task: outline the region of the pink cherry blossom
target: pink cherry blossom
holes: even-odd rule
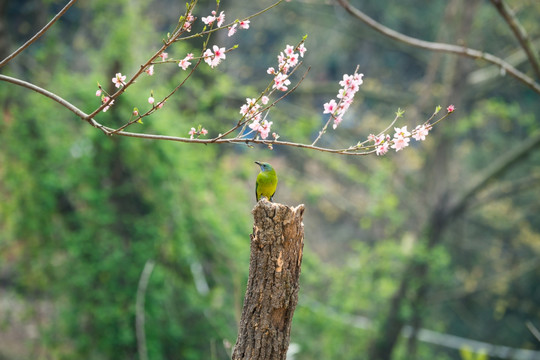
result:
[[[252,98],[246,98],[246,104],[242,105],[240,110],[240,114],[246,118],[253,121],[257,122],[261,119],[260,105],[256,103],[258,99]]]
[[[262,104],[264,105],[268,104],[269,100],[268,96],[262,96],[261,99]]]
[[[258,120],[256,120],[252,122],[249,126],[252,130],[258,132],[260,127],[260,124]]]
[[[393,138],[393,145],[390,147],[396,150],[396,152],[401,150],[408,146],[410,141],[410,138],[408,137],[398,136]]]
[[[412,136],[415,140],[420,141],[420,140],[424,141],[425,140],[430,128],[424,125],[420,125],[415,128],[415,129]]]
[[[190,63],[189,60],[193,59],[193,55],[192,53],[188,53],[184,59],[180,60],[180,63],[179,61],[178,66],[185,70],[191,65],[191,61]]]
[[[334,117],[333,129],[335,130],[342,121],[343,120],[341,116],[336,116],[338,117]]]
[[[304,53],[305,53],[307,49],[305,47],[303,43],[297,48],[299,49],[297,49],[301,57],[304,57]]]
[[[150,104],[154,104],[155,100],[154,97],[150,96],[148,99],[148,103]]]
[[[452,105],[449,105],[447,108],[448,113],[451,113],[455,111],[455,107],[452,103]]]
[[[217,19],[217,26],[220,27],[223,23],[225,19],[225,13],[222,11],[221,11],[219,16],[215,19]]]
[[[287,62],[288,65],[293,67],[298,63],[299,57],[298,57],[299,55],[295,53],[293,53],[288,57]]]
[[[112,100],[108,105],[103,108],[103,112],[107,112],[111,105],[112,106],[114,104],[114,100]],[[107,96],[103,96],[102,100],[102,104],[105,104],[111,99]]]
[[[208,49],[203,53],[204,60],[209,66],[213,68],[218,65],[221,61],[222,60],[226,58],[225,49],[224,47],[220,48],[216,45],[214,45],[213,48],[214,52],[211,51],[213,50]]]
[[[294,55],[294,47],[290,45],[286,45],[285,52],[286,55],[290,57],[293,53]]]
[[[274,123],[272,122],[268,122],[267,120],[263,120],[259,128],[259,132],[262,139],[266,139],[267,138],[270,131],[271,125]]]
[[[152,65],[148,67],[145,71],[149,76],[152,76],[154,73],[154,65]]]
[[[206,49],[204,53],[203,52],[203,57],[205,62],[212,67],[213,67],[212,64],[213,54],[211,50],[210,49]]]
[[[243,20],[239,22],[239,24],[240,28],[245,29],[249,29],[250,25],[250,20]]]
[[[183,27],[183,29],[187,31],[187,32],[191,32],[191,26],[195,18],[190,12],[186,17]]]
[[[190,131],[187,133],[190,135],[190,139],[193,139],[195,134],[198,132],[196,130],[193,126]]]
[[[219,48],[217,45],[214,45],[213,48],[215,59],[216,62],[217,60],[217,64],[226,58],[225,49],[224,47]]]
[[[207,135],[208,131],[204,128],[202,128],[200,132],[202,135]]]
[[[368,136],[368,140],[372,141],[376,144],[374,145],[379,145],[383,143],[385,139],[385,135],[383,134],[378,135],[380,136],[373,135],[375,134],[371,134]]]
[[[324,110],[323,114],[328,114],[326,113],[333,114],[337,109],[337,104],[335,100],[333,98],[331,101],[324,104]]]
[[[363,73],[357,74],[359,73],[355,73],[354,76],[354,80],[358,86],[362,85],[363,83],[363,78],[364,74]]]
[[[112,81],[116,88],[120,88],[121,86],[125,85],[125,82],[126,76],[124,76],[120,73],[116,73],[114,78],[112,78]]]
[[[275,77],[274,79],[274,83],[273,88],[275,88],[281,91],[287,91],[288,87],[287,86],[291,83],[289,79],[288,81],[287,75],[286,75],[282,73],[278,73]]]
[[[269,122],[266,120],[261,121],[263,122],[255,121],[248,126],[254,131],[259,132],[260,135],[262,139],[266,139],[268,136],[273,122]]]
[[[237,31],[237,25],[236,23],[232,25],[232,26],[228,28],[228,36],[230,37],[236,33]]]
[[[275,67],[270,67],[267,69],[267,73],[273,75],[271,74],[276,74],[276,72],[274,68]]]
[[[203,17],[201,18],[202,22],[206,24],[207,25],[211,25],[216,19],[216,17],[214,16],[206,16],[208,17]]]
[[[376,153],[378,156],[383,155],[388,152],[389,148],[389,144],[388,142],[384,142],[376,147]]]
[[[95,95],[99,97],[100,95],[101,97],[102,91],[101,89],[100,89],[98,89],[95,94]]]
[[[407,126],[405,126],[401,128],[394,128],[395,131],[394,138],[398,137],[402,137],[407,138],[412,135],[407,130]]]
[[[162,53],[158,55],[162,60],[163,61],[165,61],[168,57],[168,53],[164,52],[162,52]]]
[[[334,120],[334,124],[333,128],[336,129],[339,124],[342,120],[344,115],[349,108],[353,102],[355,95],[363,81],[362,80],[363,74],[354,73],[353,75],[344,74],[342,79],[339,83],[342,87],[338,92],[337,97],[340,101],[336,104],[335,99],[327,103],[324,106],[325,111],[322,113],[330,113],[335,116]]]

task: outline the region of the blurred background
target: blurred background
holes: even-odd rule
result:
[[[235,342],[247,276],[257,160],[268,161],[275,166],[280,179],[275,201],[291,205],[305,203],[305,242],[300,297],[292,327],[290,359],[540,359],[540,343],[531,330],[540,329],[540,154],[538,150],[540,94],[483,61],[417,49],[384,37],[357,20],[332,1],[294,0],[251,20],[251,27],[229,38],[225,32],[214,35],[209,45],[238,46],[214,71],[204,64],[159,112],[132,127],[131,131],[187,136],[191,127],[204,126],[212,137],[234,125],[246,97],[256,97],[271,79],[265,69],[277,64],[276,54],[308,33],[306,57],[295,79],[311,65],[307,78],[296,91],[269,113],[281,140],[311,143],[327,118],[322,116],[323,104],[336,96],[342,76],[359,66],[365,81],[341,126],[324,135],[319,145],[344,148],[384,129],[392,121],[398,108],[406,110],[400,125],[413,128],[428,119],[437,105],[456,105],[456,113],[433,130],[425,142],[412,142],[408,149],[381,157],[346,157],[288,147],[209,146],[106,136],[48,98],[5,82],[0,85],[0,359],[140,359],[135,325],[137,292],[144,264],[155,263],[144,296],[146,344],[149,359],[227,359]],[[112,92],[111,79],[117,71],[130,76],[154,53],[185,10],[183,1],[95,0],[77,2],[45,35],[1,70],[2,74],[18,77],[50,90],[90,114],[101,102],[95,95],[98,82]],[[464,45],[500,56],[534,79],[532,68],[507,24],[488,0],[354,0],[351,4],[392,29],[425,40]],[[64,0],[0,1],[0,58],[6,57],[44,25],[66,4]],[[186,76],[175,64],[156,66],[154,77],[144,76],[107,112],[96,117],[102,124],[116,128],[128,120],[133,108],[146,109],[151,90],[158,101]],[[508,3],[538,49],[540,43],[540,1],[516,0]],[[228,21],[249,16],[272,3],[265,0],[245,2],[221,0]],[[177,60],[201,48],[201,39],[176,43],[167,53]],[[208,16],[216,3],[200,0],[194,15]],[[199,19],[194,30],[203,28]]]

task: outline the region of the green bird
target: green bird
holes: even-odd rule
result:
[[[255,161],[256,164],[260,166],[261,171],[258,175],[256,181],[256,198],[258,202],[262,196],[266,197],[271,202],[277,187],[278,180],[277,175],[275,171],[272,166],[268,163],[263,162]]]

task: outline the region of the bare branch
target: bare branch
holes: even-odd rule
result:
[[[503,0],[491,0],[492,3],[507,23],[525,52],[534,71],[537,78],[540,79],[540,61],[537,50],[534,47],[529,36],[518,20],[513,12]]]
[[[39,31],[30,39],[18,49],[0,62],[0,68],[7,64],[10,61],[34,42],[40,37],[69,9],[77,0],[70,0],[66,6],[58,13],[57,13],[49,23]]]
[[[194,139],[172,136],[166,135],[150,134],[127,132],[122,131],[115,134],[122,136],[133,137],[146,139],[161,140],[189,143],[208,144],[259,144],[267,146],[288,146],[301,148],[344,155],[368,155],[376,152],[374,150],[359,152],[358,150],[340,149],[333,149],[314,146],[306,144],[274,140],[252,139],[231,138],[233,139]],[[114,130],[106,127],[105,129],[112,131]]]
[[[102,125],[96,121],[91,117],[81,110],[66,100],[59,96],[51,92],[31,83],[15,78],[0,74],[0,81],[4,81],[9,82],[13,84],[21,86],[41,94],[55,101],[63,106],[72,112],[78,117],[88,122],[92,126],[101,130],[106,134],[109,135],[113,129],[108,128]]]
[[[533,323],[529,321],[528,320],[526,324],[528,328],[537,340],[540,341],[540,331],[532,324]]]
[[[268,146],[272,145],[280,145],[297,147],[326,152],[348,155],[367,155],[373,153],[373,151],[361,152],[353,152],[341,149],[332,149],[290,142],[283,141],[255,139],[239,139],[241,138],[227,139],[220,138],[212,139],[193,139],[166,135],[135,133],[122,131],[114,132],[117,130],[102,125],[78,108],[69,102],[59,96],[40,87],[22,80],[3,75],[0,75],[0,80],[9,82],[29,89],[48,97],[57,102],[71,111],[80,118],[88,122],[93,126],[100,129],[108,135],[115,134],[121,136],[141,138],[145,139],[164,140],[188,143],[210,144],[212,143],[221,144],[228,143],[251,144],[260,144]]]
[[[274,146],[288,146],[331,153],[342,155],[350,155],[363,156],[375,153],[373,146],[364,146],[362,144],[344,149],[334,149],[299,143],[284,141],[258,139],[260,138],[248,139],[236,137],[234,138],[223,138],[222,135],[212,139],[187,138],[167,135],[139,133],[122,131],[102,125],[93,118],[91,114],[87,114],[72,104],[61,97],[38,86],[22,80],[3,75],[0,75],[0,81],[6,81],[34,91],[50,98],[65,107],[72,112],[78,117],[88,122],[92,126],[101,130],[107,135],[111,136],[115,135],[147,139],[172,141],[185,143],[210,144],[258,144],[267,146],[271,148]],[[436,122],[431,125],[432,126],[446,117],[451,113],[448,113]]]
[[[458,196],[454,202],[450,203],[448,212],[450,216],[457,214],[468,206],[470,202],[470,200],[492,180],[497,178],[510,168],[516,165],[529,154],[532,150],[540,145],[540,133],[536,133],[535,135],[524,141],[515,148],[507,152],[480,173],[466,186],[464,191]]]
[[[482,59],[487,62],[494,64],[500,67],[504,72],[509,74],[523,83],[539,94],[540,94],[540,84],[502,59],[491,54],[478,50],[456,45],[441,43],[426,41],[405,35],[389,28],[377,22],[358,9],[349,4],[348,0],[336,0],[342,7],[352,15],[366,24],[375,30],[393,39],[409,45],[433,51],[443,52],[455,54],[476,59]]]
[[[0,75],[0,80],[12,83],[13,84],[21,86],[41,94],[55,101],[74,113],[82,119],[86,119],[88,115],[79,109],[69,102],[57,95],[51,92],[31,83],[19,79],[4,75]]]
[[[149,280],[155,265],[153,260],[149,259],[146,263],[140,277],[137,290],[136,303],[136,333],[139,357],[140,360],[148,360],[148,356],[146,343],[145,322],[145,310],[144,308],[146,292]]]
[[[287,91],[281,96],[258,112],[258,113],[262,113],[268,110],[273,107],[279,102],[296,90],[306,77],[311,68],[312,67],[308,67],[308,68],[304,73],[298,82],[292,88]],[[227,131],[223,134],[219,135],[215,140],[218,140],[226,136],[236,130],[242,126],[246,125],[250,121],[254,118],[251,116],[247,118],[244,116],[234,127]],[[268,86],[263,92],[264,95],[270,88],[272,81]],[[289,76],[300,66],[302,62],[300,62],[291,73]],[[257,100],[263,96],[261,94]]]
[[[474,209],[483,206],[492,202],[497,201],[505,197],[513,196],[520,192],[525,191],[531,191],[535,188],[540,187],[540,174],[534,174],[524,178],[516,179],[497,185],[497,190],[478,200],[469,208]]]

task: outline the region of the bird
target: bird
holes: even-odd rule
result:
[[[261,170],[257,177],[256,182],[256,187],[255,192],[257,201],[259,201],[263,195],[265,197],[270,201],[272,201],[274,195],[277,187],[278,180],[276,172],[273,168],[269,163],[256,161],[254,162],[259,165]]]

